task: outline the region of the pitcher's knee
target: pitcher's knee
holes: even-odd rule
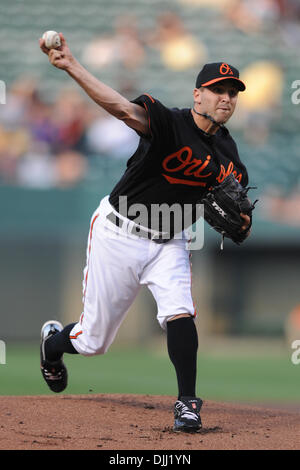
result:
[[[102,341],[98,338],[92,337],[85,333],[75,339],[71,340],[74,347],[81,355],[85,356],[89,356],[102,355],[106,353],[109,348],[110,344]]]
[[[192,317],[194,316],[190,313],[180,313],[176,314],[173,314],[165,316],[157,316],[157,319],[162,329],[165,330],[167,329],[167,323],[170,321],[176,320],[176,319],[184,317]]]

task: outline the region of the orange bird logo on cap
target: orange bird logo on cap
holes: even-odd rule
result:
[[[233,72],[230,67],[227,63],[222,63],[222,64],[219,69],[221,74],[224,75],[233,75]]]

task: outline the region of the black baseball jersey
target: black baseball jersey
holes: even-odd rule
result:
[[[215,135],[208,135],[196,125],[190,109],[170,109],[149,95],[145,94],[132,101],[139,105],[144,106],[148,114],[150,132],[148,136],[140,135],[140,141],[137,150],[127,163],[127,168],[121,179],[111,192],[109,201],[116,210],[122,213],[121,207],[119,207],[119,196],[127,196],[127,207],[136,204],[142,204],[150,210],[152,204],[167,204],[171,206],[176,203],[181,205],[201,203],[201,198],[208,189],[222,182],[228,174],[233,173],[238,181],[245,187],[248,182],[247,170],[239,158],[236,144],[225,127],[220,128]],[[153,221],[149,220],[147,226],[153,228]],[[123,215],[128,217],[128,213]]]

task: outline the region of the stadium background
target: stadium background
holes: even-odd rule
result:
[[[250,185],[258,187],[253,193],[258,199],[252,236],[241,249],[226,240],[224,252],[220,252],[220,238],[209,227],[205,227],[205,244],[202,250],[193,253],[193,287],[198,312],[199,350],[199,376],[203,393],[212,398],[256,400],[271,398],[278,401],[298,399],[299,371],[291,362],[291,340],[300,339],[299,310],[300,301],[299,284],[300,166],[299,105],[292,103],[293,81],[300,79],[299,44],[300,8],[297,1],[287,0],[206,0],[141,1],[89,0],[83,5],[79,0],[11,2],[0,0],[0,46],[1,80],[6,84],[6,104],[0,104],[0,260],[1,310],[0,339],[6,342],[6,365],[0,366],[1,394],[48,393],[39,377],[36,354],[41,324],[53,316],[65,323],[78,320],[81,312],[81,285],[90,216],[101,198],[110,191],[124,170],[127,160],[137,143],[135,135],[113,121],[88,99],[65,73],[50,66],[46,57],[39,51],[38,40],[44,31],[51,29],[63,32],[73,53],[93,74],[131,99],[146,91],[169,106],[191,107],[195,77],[205,62],[226,61],[238,67],[248,86],[229,127],[238,144],[241,157],[249,169]],[[77,358],[72,369],[73,383],[68,392],[85,392],[89,386],[99,392],[174,393],[174,376],[167,359],[164,337],[155,320],[155,306],[148,292],[144,289],[138,297],[106,358],[89,359]]]

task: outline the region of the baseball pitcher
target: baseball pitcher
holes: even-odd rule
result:
[[[41,369],[43,377],[53,392],[61,392],[67,387],[67,370],[63,360],[63,353],[79,354],[90,356],[105,353],[111,345],[126,314],[142,285],[146,285],[153,295],[157,305],[157,321],[166,332],[168,353],[176,372],[178,387],[178,397],[174,407],[174,431],[197,432],[202,428],[200,413],[202,400],[196,396],[196,368],[198,341],[195,323],[195,311],[191,291],[190,253],[187,247],[186,227],[171,221],[166,230],[160,217],[153,216],[152,206],[166,204],[170,207],[177,203],[178,208],[193,207],[203,200],[207,208],[207,221],[221,233],[239,244],[250,234],[252,205],[247,196],[248,177],[246,168],[240,159],[236,145],[225,125],[234,112],[239,93],[246,89],[237,69],[223,62],[206,64],[198,75],[193,93],[193,109],[166,108],[158,99],[146,93],[131,102],[88,72],[71,53],[64,37],[60,32],[61,46],[55,49],[47,49],[44,39],[40,38],[40,48],[48,57],[51,64],[66,73],[101,107],[136,131],[140,137],[138,148],[128,161],[126,171],[108,196],[103,198],[92,216],[87,245],[87,256],[83,279],[83,309],[78,322],[63,327],[59,322],[51,320],[43,325],[41,335]],[[198,213],[192,211],[192,222],[196,221]],[[137,209],[145,208],[142,219]]]

